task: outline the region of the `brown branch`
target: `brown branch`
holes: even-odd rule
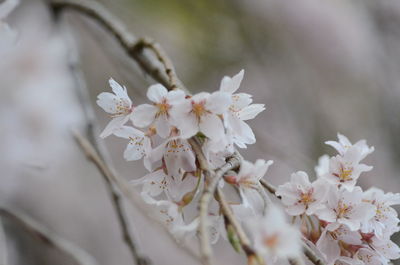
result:
[[[75,139],[89,161],[90,160],[96,166],[101,174],[107,178],[119,188],[126,198],[128,198],[132,204],[138,208],[143,214],[149,217],[147,212],[148,208],[140,197],[136,193],[131,191],[126,181],[113,172],[108,166],[101,158],[97,152],[92,144],[87,139],[77,132],[72,132]],[[184,250],[188,255],[197,260],[200,258],[186,245],[179,244],[173,236],[168,231],[167,235],[173,238],[173,242],[180,248]],[[154,218],[149,218],[153,221],[162,224],[159,220],[155,220]],[[165,229],[165,226],[162,227]]]
[[[2,206],[0,209],[0,215],[16,224],[39,241],[49,246],[54,248],[70,257],[75,260],[76,264],[83,265],[98,265],[97,261],[90,255],[85,251],[71,242],[66,240],[55,234],[51,231],[46,228],[30,217],[15,210],[12,210],[6,207]]]
[[[110,32],[125,51],[144,71],[156,81],[162,84],[170,90],[178,88],[188,91],[186,89],[178,78],[172,63],[159,44],[147,38],[138,38],[126,30],[125,26],[121,23],[117,17],[113,16],[110,12],[97,2],[92,0],[48,0],[49,5],[54,11],[57,14],[67,9],[73,10],[90,17],[100,23],[104,28]],[[145,52],[146,48],[154,52],[154,57]],[[160,69],[159,62],[163,65],[164,69]]]
[[[69,68],[75,82],[75,88],[79,100],[81,104],[86,122],[86,135],[90,142],[103,160],[108,159],[106,160],[110,161],[109,155],[103,145],[98,141],[99,130],[96,125],[96,118],[90,99],[86,82],[81,69],[77,47],[69,33],[70,32],[65,31],[66,38],[69,49]],[[147,258],[143,257],[138,253],[137,246],[129,228],[129,221],[125,213],[123,205],[123,198],[118,190],[108,178],[103,176],[107,192],[109,195],[114,210],[117,216],[123,239],[131,254],[136,264],[150,264]]]
[[[220,188],[216,188],[216,197],[218,201],[221,208],[222,213],[229,223],[235,230],[240,242],[240,244],[248,259],[248,263],[251,264],[258,261],[259,260],[255,251],[252,249],[250,241],[239,222],[234,215],[231,208],[226,200],[225,196]]]
[[[208,212],[210,203],[213,196],[217,188],[219,182],[223,177],[225,173],[231,170],[235,169],[239,167],[241,159],[237,153],[227,159],[225,164],[221,167],[215,171],[210,169],[208,162],[203,153],[201,147],[199,143],[196,138],[192,138],[188,140],[191,145],[195,153],[201,169],[205,175],[205,187],[199,203],[199,216],[200,221],[199,225],[200,241],[200,246],[202,261],[204,265],[208,265],[211,264],[211,258],[212,252],[207,228]]]

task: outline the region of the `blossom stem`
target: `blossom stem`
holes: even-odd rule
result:
[[[256,253],[251,247],[250,241],[239,222],[234,215],[221,189],[217,187],[216,192],[216,197],[218,201],[222,211],[222,213],[235,230],[236,233],[238,237],[242,248],[248,258],[248,260],[258,260],[257,256],[256,258]]]

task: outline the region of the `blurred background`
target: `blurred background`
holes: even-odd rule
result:
[[[273,184],[280,184],[288,180],[292,171],[305,170],[313,177],[318,157],[326,153],[333,155],[335,151],[323,143],[335,139],[338,131],[354,142],[364,138],[377,150],[366,159],[366,164],[375,166],[373,170],[360,178],[360,184],[365,188],[375,186],[391,192],[400,192],[400,20],[400,2],[396,0],[366,0],[362,1],[334,0],[301,0],[293,1],[271,0],[205,0],[201,1],[179,0],[98,0],[124,22],[129,30],[137,36],[148,36],[158,41],[168,53],[175,64],[179,77],[192,92],[217,90],[221,79],[225,74],[231,76],[245,68],[245,76],[240,91],[254,95],[254,102],[266,104],[266,111],[250,122],[258,142],[241,153],[251,162],[259,158],[276,161],[266,176]],[[22,0],[20,4],[5,20],[17,34],[16,46],[0,52],[0,202],[23,211],[62,236],[75,243],[94,256],[100,265],[112,264],[125,265],[132,264],[131,257],[122,240],[117,221],[101,177],[93,165],[87,162],[71,136],[71,129],[82,129],[85,125],[84,114],[71,73],[71,47],[78,47],[80,61],[99,127],[104,128],[109,118],[95,103],[97,93],[110,90],[107,80],[111,77],[125,85],[135,104],[144,103],[146,90],[151,81],[126,56],[112,37],[93,21],[73,12],[66,12],[60,24],[55,24],[44,1]],[[153,224],[133,207],[128,206],[134,233],[140,241],[140,250],[157,264],[197,264],[191,257],[177,248],[161,228]],[[0,264],[75,264],[54,250],[41,245],[14,226],[4,221],[7,240],[6,252],[2,247]],[[110,136],[105,141],[116,169],[127,180],[138,178],[146,173],[141,163],[126,162],[122,157],[125,141]],[[216,246],[220,264],[245,264],[244,257],[236,254],[226,242],[220,241]]]

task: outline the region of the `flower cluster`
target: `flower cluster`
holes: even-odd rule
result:
[[[299,217],[302,231],[305,236],[316,245],[317,249],[322,253],[328,265],[335,264],[374,265],[387,264],[392,260],[400,257],[400,248],[390,240],[393,233],[399,231],[399,219],[396,212],[392,206],[400,203],[400,194],[386,193],[376,187],[364,191],[356,184],[362,172],[370,171],[373,167],[360,163],[366,156],[374,151],[374,147],[369,147],[363,139],[353,145],[345,136],[338,134],[338,141],[329,141],[325,143],[336,149],[338,154],[330,158],[326,155],[319,159],[319,164],[316,168],[317,179],[311,183],[307,174],[301,171],[292,174],[291,181],[278,187],[276,194],[281,197],[287,213],[295,218]]]
[[[253,249],[268,263],[300,257],[302,235],[313,243],[328,265],[352,264],[380,265],[400,257],[400,249],[391,240],[391,235],[399,230],[397,213],[391,206],[400,203],[400,194],[385,193],[375,188],[364,191],[356,184],[361,174],[373,168],[360,162],[375,149],[362,140],[353,145],[345,136],[338,134],[339,140],[325,142],[337,150],[338,154],[332,157],[322,156],[316,169],[317,179],[311,183],[307,174],[301,171],[292,174],[291,181],[278,187],[276,194],[281,200],[287,213],[300,222],[300,231],[294,225],[287,222],[283,212],[273,204],[260,183],[272,162],[259,159],[254,163],[242,160],[238,170],[226,172],[218,185],[222,188],[226,183],[235,187],[240,198],[240,202],[230,203],[235,216],[247,229],[253,240]],[[125,88],[112,79],[109,82],[113,93],[103,92],[98,97],[97,104],[111,115],[111,120],[102,133],[102,137],[113,135],[129,140],[123,157],[129,161],[142,159],[149,173],[141,178],[132,181],[133,188],[139,187],[141,196],[146,203],[153,205],[157,216],[179,240],[195,234],[200,222],[196,209],[201,192],[206,185],[200,164],[189,139],[201,144],[202,152],[212,170],[220,168],[234,152],[236,148],[245,148],[256,141],[253,133],[246,121],[255,118],[265,107],[261,104],[253,104],[251,95],[244,93],[236,93],[243,78],[243,70],[233,77],[224,77],[218,91],[211,93],[202,92],[195,95],[189,95],[180,90],[169,91],[160,84],[151,85],[146,93],[150,104],[134,105]],[[213,198],[208,213],[208,227],[212,244],[218,241],[220,235],[228,239],[235,248],[233,236],[229,228],[229,223],[222,217],[218,202]]]
[[[194,151],[188,141],[191,137],[195,136],[202,141],[202,150],[212,169],[217,169],[226,162],[226,158],[232,155],[235,147],[244,148],[248,145],[256,142],[253,131],[245,121],[255,118],[264,108],[264,104],[253,104],[251,95],[244,93],[236,93],[243,78],[243,70],[232,78],[227,76],[222,79],[219,90],[212,93],[201,92],[195,95],[188,95],[180,90],[169,91],[159,83],[149,87],[147,94],[150,103],[135,106],[129,97],[126,89],[111,78],[109,83],[114,93],[104,92],[98,95],[97,104],[105,111],[111,115],[111,120],[101,134],[103,138],[112,135],[128,139],[128,144],[124,153],[124,158],[129,161],[143,159],[144,165],[149,173],[142,178],[132,181],[132,185],[141,187],[141,195],[144,201],[157,207],[160,217],[175,235],[188,235],[197,228],[198,221],[197,217],[190,218],[183,214],[190,204],[196,207],[195,201],[204,185],[202,172],[199,168]],[[248,203],[248,199],[258,195],[254,195],[254,186],[259,184],[259,179],[263,177],[272,161],[259,160],[254,164],[244,160],[238,173],[230,177],[228,182],[238,187],[243,197],[243,203]],[[211,221],[209,227],[214,243],[223,229],[224,223],[216,202],[214,201],[208,214]],[[134,126],[126,125],[130,121]]]

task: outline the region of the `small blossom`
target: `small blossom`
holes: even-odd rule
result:
[[[363,201],[371,204],[375,206],[376,210],[375,215],[371,219],[366,222],[362,223],[361,231],[364,233],[369,233],[373,232],[379,238],[384,238],[388,231],[391,231],[391,227],[397,227],[399,220],[396,210],[391,207],[392,205],[396,205],[400,204],[400,194],[387,193],[385,194],[382,190],[375,188],[371,188],[363,193]]]
[[[357,148],[360,155],[359,158],[360,160],[356,162],[359,162],[366,157],[366,156],[374,151],[374,147],[370,147],[367,145],[365,140],[361,140],[357,142],[353,145],[349,140],[347,137],[338,133],[338,142],[334,141],[327,141],[325,142],[326,144],[331,146],[336,149],[341,156],[344,156],[347,151],[352,148]]]
[[[150,155],[150,159],[153,163],[162,160],[165,164],[165,168],[168,175],[173,177],[177,177],[181,176],[185,172],[192,172],[196,170],[195,157],[191,146],[186,140],[175,137],[172,137],[157,147],[153,149]]]
[[[143,132],[139,130],[132,127],[127,126],[123,126],[113,130],[112,133],[117,136],[122,138],[129,139],[129,142],[124,152],[124,158],[128,161],[140,160],[143,156],[145,158],[144,162],[147,169],[151,168],[148,160],[148,156],[151,151],[151,141],[149,137]]]
[[[156,84],[149,87],[147,94],[148,99],[154,103],[152,104],[143,104],[136,107],[133,114],[132,119],[135,126],[143,128],[148,126],[154,123],[157,133],[163,138],[167,138],[170,134],[171,128],[170,117],[170,113],[174,106],[184,101],[185,97],[184,92],[180,90],[172,91],[168,91],[164,86],[160,84]]]
[[[339,242],[345,243],[347,245],[362,245],[361,237],[359,233],[355,231],[351,231],[346,225],[341,225],[337,226],[333,225],[328,225],[324,230],[316,244],[317,249],[322,253],[328,265],[334,264],[340,256],[344,244],[340,245]]]
[[[361,223],[366,221],[373,217],[376,211],[376,207],[368,203],[362,201],[362,191],[360,187],[355,187],[352,192],[345,189],[341,189],[331,188],[328,192],[327,200],[326,204],[326,208],[317,211],[316,214],[318,218],[327,222],[331,223],[330,226],[331,229],[335,229],[341,225],[341,224],[346,225],[353,231],[358,230],[360,227]]]
[[[107,113],[111,114],[112,120],[108,124],[101,134],[100,137],[104,138],[112,134],[113,130],[122,126],[130,119],[132,114],[133,106],[132,102],[127,93],[127,89],[118,84],[115,80],[111,79],[110,78],[109,83],[112,89],[113,93],[105,92],[98,95],[97,104]]]
[[[329,172],[322,177],[331,183],[345,188],[351,191],[354,187],[362,172],[366,172],[372,170],[373,166],[368,166],[364,164],[359,164],[360,158],[361,156],[360,149],[356,147],[350,147],[343,156],[339,155],[331,158],[329,164]]]
[[[190,97],[170,111],[173,116],[174,123],[180,131],[180,136],[186,139],[195,135],[196,133],[201,132],[210,139],[217,141],[225,136],[225,131],[221,117],[222,114],[225,113],[231,103],[231,100],[228,93],[222,92],[215,92],[211,94],[203,92]]]
[[[274,206],[271,205],[268,209],[266,216],[262,217],[257,217],[247,221],[246,223],[253,240],[255,250],[264,257],[267,262],[276,260],[277,259],[294,258],[299,256],[301,249],[301,239],[299,230],[289,224],[288,224],[282,211]]]
[[[323,202],[325,198],[327,190],[327,184],[324,180],[320,179],[312,183],[310,183],[308,176],[305,172],[299,171],[291,175],[291,181],[283,185],[279,186],[276,192],[276,196],[281,196],[282,200],[282,203],[286,206],[286,210],[289,215],[300,215],[304,213],[311,215],[315,213],[315,211],[324,208]]]
[[[232,134],[233,140],[236,145],[241,148],[246,148],[246,144],[254,144],[256,141],[254,134],[251,128],[243,121],[249,120],[254,118],[261,112],[265,109],[264,104],[252,104],[252,96],[248,94],[244,93],[240,93],[234,94],[239,87],[244,75],[244,70],[242,70],[237,74],[233,78],[226,76],[222,79],[220,87],[220,91],[228,93],[231,95],[232,102],[228,109],[226,116],[224,116],[226,126]]]

